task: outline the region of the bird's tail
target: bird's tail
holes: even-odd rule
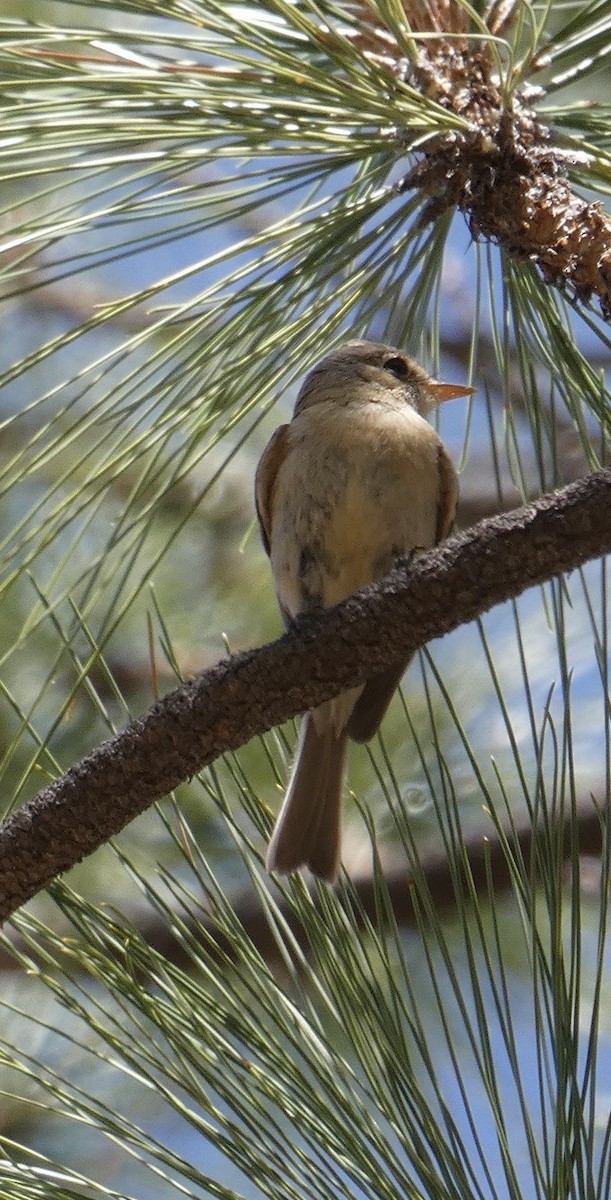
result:
[[[319,720],[318,728],[309,712],[304,718],[296,756],[286,794],[268,850],[266,864],[268,870],[284,873],[306,864],[314,874],[330,882],[335,880],[339,871],[341,824],[341,797],[347,736],[344,728],[337,733],[333,724]]]

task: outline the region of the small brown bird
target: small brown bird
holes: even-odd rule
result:
[[[432,547],[448,534],[454,519],[458,493],[456,473],[440,438],[424,417],[442,401],[471,394],[474,388],[434,382],[419,365],[397,348],[367,341],[351,341],[326,356],[307,376],[299,392],[292,421],[276,429],[258,465],[255,484],[256,503],[264,544],[271,562],[279,604],[285,621],[319,606],[331,606],[387,573],[397,559],[415,549]],[[403,661],[367,682],[321,705],[304,717],[295,763],[267,854],[268,871],[286,872],[303,865],[325,880],[334,881],[340,868],[341,796],[347,738],[363,743],[374,735],[407,664]]]

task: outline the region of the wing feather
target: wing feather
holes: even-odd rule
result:
[[[263,542],[266,552],[270,554],[272,526],[274,490],[278,472],[288,452],[288,438],[289,424],[283,424],[276,429],[262,455],[255,476],[255,504]]]
[[[443,445],[439,443],[438,452],[438,467],[439,493],[435,540],[435,545],[448,536],[454,522],[458,498],[458,484],[455,469]]]
[[[357,742],[366,742],[375,734],[387,709],[393,694],[410,660],[392,666],[367,682],[353,709],[347,725],[347,731],[350,738]],[[444,447],[440,444],[438,450],[439,495],[436,519],[435,545],[444,539],[449,533],[454,520],[458,496],[458,487],[456,475],[453,465]]]

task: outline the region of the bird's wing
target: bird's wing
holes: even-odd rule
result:
[[[353,709],[347,724],[348,735],[354,741],[361,743],[370,740],[377,730],[393,695],[409,662],[409,660],[395,664],[367,682]],[[439,495],[436,521],[435,544],[444,539],[450,531],[454,520],[458,496],[458,486],[454,467],[444,447],[440,443],[438,450]]]
[[[269,556],[270,551],[272,531],[273,495],[278,472],[288,452],[288,436],[289,424],[284,424],[277,428],[264,451],[257,468],[255,479],[255,502],[263,543]]]
[[[454,522],[458,498],[458,484],[455,469],[444,447],[441,443],[438,448],[438,467],[439,493],[435,539],[435,545],[448,536]]]
[[[384,715],[407,667],[409,660],[390,666],[383,672],[368,680],[354,706],[347,723],[346,730],[350,739],[358,743],[364,743],[370,740],[377,731]]]

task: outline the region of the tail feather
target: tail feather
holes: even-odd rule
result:
[[[306,864],[313,873],[330,882],[335,880],[339,871],[341,824],[341,797],[346,746],[346,734],[343,729],[337,736],[332,725],[317,729],[311,715],[307,714],[304,719],[295,761],[286,794],[268,850],[267,870],[285,873]]]

